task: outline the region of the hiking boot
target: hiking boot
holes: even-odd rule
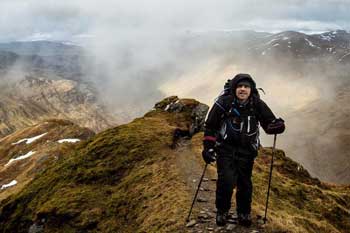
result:
[[[227,211],[221,212],[223,211],[217,211],[216,220],[216,224],[219,226],[223,226],[225,225],[227,221],[228,213]]]
[[[238,214],[238,224],[246,227],[250,227],[252,223],[251,215],[249,214]]]

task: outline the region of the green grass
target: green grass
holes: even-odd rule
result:
[[[82,143],[61,160],[38,175],[22,192],[12,196],[1,203],[0,214],[0,232],[27,232],[30,225],[37,221],[45,221],[45,232],[171,232],[180,229],[183,223],[183,214],[191,200],[185,186],[179,178],[179,172],[174,165],[175,156],[170,148],[173,142],[173,132],[177,126],[185,127],[190,125],[190,116],[186,110],[182,113],[173,114],[157,109],[144,117],[136,119],[131,123],[107,130],[96,135],[86,142]]]
[[[189,129],[191,122],[191,110],[198,102],[188,99],[182,100],[186,107],[180,112],[169,113],[162,110],[171,102],[178,101],[177,97],[172,97],[159,102],[156,109],[126,125],[122,125],[99,133],[85,142],[80,143],[74,150],[67,150],[67,155],[57,163],[43,171],[20,193],[11,196],[0,203],[0,232],[27,232],[30,225],[37,221],[45,221],[45,232],[179,232],[183,231],[184,215],[190,206],[192,195],[181,176],[181,171],[176,165],[176,153],[170,148],[173,144],[173,133],[176,128]],[[298,164],[286,157],[283,151],[277,150],[273,174],[268,216],[269,221],[265,229],[268,232],[345,232],[349,229],[350,187],[327,185],[313,178]],[[253,212],[260,215],[264,213],[271,152],[270,147],[261,150],[254,166],[253,179],[254,186],[253,201]],[[193,138],[192,143],[193,156],[200,156],[202,132]]]

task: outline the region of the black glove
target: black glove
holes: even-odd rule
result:
[[[216,161],[216,154],[214,149],[215,145],[215,141],[205,140],[203,142],[203,146],[204,148],[202,152],[202,156],[205,162],[208,164]]]
[[[274,120],[269,124],[268,125],[266,131],[267,134],[280,134],[284,132],[285,128],[284,120],[281,118],[279,118]]]

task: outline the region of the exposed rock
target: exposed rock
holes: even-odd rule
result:
[[[200,103],[192,99],[180,99],[176,96],[171,96],[166,98],[160,102],[156,103],[156,104],[154,108],[169,112],[170,113],[179,113],[185,111],[189,111],[190,113],[191,120],[191,124],[187,130],[188,130],[187,135],[191,136],[200,131],[204,131],[204,124],[206,115],[209,109],[207,105]]]
[[[198,197],[197,200],[197,202],[208,202],[208,200],[207,199],[202,197]]]
[[[238,216],[236,212],[232,212],[234,213],[230,213],[229,217],[232,219],[238,219]]]
[[[28,233],[40,233],[44,232],[44,226],[42,225],[32,224],[34,225],[31,225],[28,231]]]
[[[236,228],[236,225],[232,224],[228,224],[226,228],[227,231],[231,231]]]
[[[201,213],[199,216],[198,214],[198,218],[201,219],[207,219],[210,217],[205,213]]]
[[[196,225],[197,221],[196,223],[196,220],[192,220],[186,224],[186,227],[194,227],[192,226]]]
[[[212,218],[215,216],[214,214],[210,212],[206,212],[207,215]]]
[[[209,219],[199,218],[199,222],[202,223],[207,223],[212,221]]]
[[[258,219],[257,222],[258,224],[263,225],[264,224],[264,220],[262,219]]]
[[[204,125],[206,116],[209,109],[210,108],[206,105],[201,103],[194,109],[193,110],[191,116],[193,120],[193,122],[190,128],[190,135],[192,135],[200,131],[203,131],[204,129]]]
[[[237,224],[237,219],[227,219],[227,222],[233,224]]]

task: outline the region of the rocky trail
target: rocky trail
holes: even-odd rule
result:
[[[190,221],[186,223],[186,219],[189,213],[184,213],[184,232],[199,233],[204,233],[217,232],[224,233],[228,232],[239,233],[260,233],[265,232],[262,217],[252,212],[253,224],[249,228],[238,225],[237,220],[237,216],[235,212],[235,203],[233,200],[228,222],[224,227],[217,227],[215,220],[216,213],[215,202],[215,194],[217,177],[216,168],[214,165],[209,165],[206,170],[198,195],[191,214]],[[191,140],[186,139],[182,139],[177,143],[176,152],[178,160],[178,165],[183,172],[184,177],[192,195],[191,198],[193,198],[197,189],[204,168],[204,164],[199,161],[200,156],[195,156],[195,153],[192,149],[192,144]],[[189,205],[188,210],[191,209]]]

